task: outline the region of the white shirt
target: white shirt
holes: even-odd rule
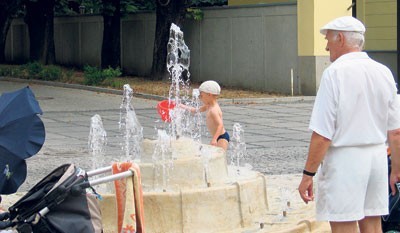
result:
[[[354,146],[371,145],[385,143],[387,139],[387,131],[400,128],[400,100],[397,96],[397,88],[392,74],[387,67],[369,58],[367,54],[363,52],[353,52],[341,56],[326,69],[323,73],[319,89],[316,97],[309,128],[322,136],[331,140],[331,146],[337,147],[342,146]]]

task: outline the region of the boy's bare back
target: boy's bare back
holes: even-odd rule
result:
[[[209,131],[211,135],[215,135],[218,129],[218,125],[222,125],[224,132],[225,130],[223,126],[222,113],[222,112],[218,103],[216,103],[212,106],[208,106],[208,110],[206,114],[206,124]]]

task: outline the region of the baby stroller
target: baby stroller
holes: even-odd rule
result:
[[[122,174],[117,174],[101,178],[90,182],[88,173],[72,164],[64,164],[56,169],[44,178],[31,189],[19,200],[9,208],[7,212],[0,214],[0,229],[6,229],[12,227],[20,233],[96,233],[102,232],[102,225],[100,209],[98,201],[98,195],[92,186],[123,178],[133,174],[129,171]],[[100,173],[90,173],[96,175]]]
[[[397,183],[395,186],[397,190],[395,197],[391,195],[391,190],[392,192],[390,185],[389,186],[389,214],[385,216],[382,216],[382,228],[383,232],[400,232],[400,183]],[[389,152],[388,159],[388,165],[389,170],[388,172],[390,177],[391,167],[390,153]]]

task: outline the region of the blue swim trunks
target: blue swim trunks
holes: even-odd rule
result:
[[[229,142],[230,141],[230,137],[228,133],[228,132],[223,133],[225,134],[220,135],[217,139],[218,142],[220,139],[224,139],[228,141]]]

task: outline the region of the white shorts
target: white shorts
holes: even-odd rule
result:
[[[362,219],[366,216],[375,216],[388,214],[388,171],[386,151],[386,146],[384,144],[376,146],[350,147],[330,148],[326,155],[318,173],[316,196],[316,219],[320,221],[357,221]]]

